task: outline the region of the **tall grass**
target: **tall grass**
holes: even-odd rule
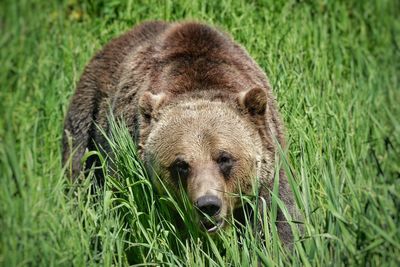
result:
[[[65,265],[83,266],[140,264],[147,265],[229,266],[284,265],[343,265],[396,266],[400,264],[400,150],[400,117],[399,64],[400,23],[398,19],[399,2],[394,0],[370,1],[210,1],[204,2],[182,1],[145,2],[135,1],[5,1],[0,2],[0,179],[0,266],[38,265],[42,266]],[[141,21],[150,19],[197,19],[224,28],[247,49],[269,76],[285,122],[288,147],[281,162],[295,191],[296,200],[303,213],[303,233],[298,235],[292,253],[284,250],[274,228],[274,214],[282,204],[275,196],[264,227],[267,239],[262,243],[250,228],[242,231],[229,230],[216,236],[204,235],[192,222],[191,207],[171,196],[156,194],[142,166],[136,159],[133,143],[121,125],[116,125],[108,140],[116,152],[111,160],[103,160],[106,183],[103,188],[93,192],[93,172],[78,184],[66,180],[61,162],[60,149],[63,116],[83,68],[95,51],[110,40]],[[184,227],[175,223],[175,210],[181,211]]]
[[[116,217],[122,216],[121,225],[124,232],[121,236],[121,241],[126,244],[128,252],[124,254],[128,263],[156,263],[198,266],[218,266],[227,264],[235,266],[243,264],[257,266],[259,261],[269,265],[273,262],[289,262],[290,258],[280,242],[274,222],[277,214],[277,206],[286,211],[286,207],[278,198],[278,176],[273,191],[272,206],[276,207],[269,213],[265,213],[264,239],[256,234],[256,224],[249,218],[245,218],[244,227],[233,225],[234,218],[228,218],[226,222],[232,226],[226,230],[214,235],[205,234],[199,227],[195,211],[183,190],[178,194],[172,191],[164,185],[161,178],[159,182],[164,186],[164,193],[154,191],[151,182],[138,158],[135,146],[128,130],[122,122],[118,123],[111,119],[110,123],[111,129],[110,134],[104,133],[110,146],[112,156],[106,161],[100,154],[105,181],[104,191],[100,198],[105,200],[103,209],[115,211]],[[241,197],[243,206],[248,206],[253,214],[259,211],[253,196],[234,196],[230,197]],[[299,240],[299,232],[296,226],[292,226],[296,237],[296,243],[299,253],[304,253]],[[269,208],[264,203],[264,210],[268,212]],[[265,239],[270,242],[271,246],[266,246]],[[286,218],[291,221],[290,214]],[[299,190],[295,186],[293,190]]]

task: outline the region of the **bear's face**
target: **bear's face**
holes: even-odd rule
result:
[[[147,140],[144,150],[144,157],[146,162],[152,170],[154,181],[161,188],[155,174],[159,176],[166,186],[178,193],[182,185],[191,202],[202,212],[215,219],[218,223],[222,224],[224,220],[236,207],[239,202],[236,201],[239,193],[248,194],[252,192],[252,184],[255,180],[257,173],[256,165],[260,152],[256,149],[261,147],[257,138],[250,125],[237,114],[223,103],[202,101],[196,101],[188,104],[182,103],[165,110],[152,129]],[[218,228],[205,223],[207,230],[212,231]]]
[[[258,166],[261,160],[262,144],[256,128],[237,111],[223,102],[200,100],[187,102],[182,102],[166,107],[155,116],[154,108],[151,116],[145,115],[148,124],[145,128],[149,135],[144,141],[142,155],[155,184],[159,190],[163,192],[163,187],[158,178],[160,178],[163,184],[178,195],[182,185],[190,200],[202,215],[206,214],[213,219],[216,225],[210,223],[202,218],[203,225],[210,233],[221,227],[225,220],[240,204],[238,200],[239,194],[251,194],[258,175]],[[159,100],[159,96],[152,96],[153,108]]]

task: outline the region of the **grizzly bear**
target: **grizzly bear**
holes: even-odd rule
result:
[[[248,53],[227,34],[206,25],[194,22],[170,23],[158,22],[145,22],[109,43],[95,55],[85,69],[72,100],[65,120],[63,142],[63,164],[69,164],[72,177],[77,177],[83,168],[81,160],[85,152],[98,146],[107,151],[107,145],[97,127],[109,128],[107,117],[111,109],[115,117],[123,118],[137,146],[138,152],[157,188],[161,187],[156,177],[160,177],[165,184],[177,191],[181,185],[191,202],[202,214],[213,218],[216,224],[204,224],[205,230],[212,232],[224,227],[225,221],[241,207],[241,201],[231,195],[254,193],[254,188],[258,186],[259,198],[269,203],[276,173],[279,177],[279,196],[293,217],[297,214],[291,190],[283,170],[276,169],[279,146],[285,147],[282,123],[266,75]],[[293,235],[283,213],[278,211],[277,226],[281,239],[287,244],[292,242]]]

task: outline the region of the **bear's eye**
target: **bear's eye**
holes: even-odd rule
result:
[[[177,159],[171,166],[170,169],[172,176],[175,177],[182,179],[186,179],[188,176],[190,172],[190,168],[189,164],[185,161],[181,159]]]
[[[149,113],[144,113],[143,116],[144,120],[146,123],[150,123],[151,121],[151,114]]]
[[[228,177],[230,173],[233,166],[234,161],[232,157],[229,153],[225,152],[222,152],[219,156],[217,160],[217,162],[222,173],[226,178]]]

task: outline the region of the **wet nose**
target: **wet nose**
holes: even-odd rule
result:
[[[195,204],[196,206],[201,212],[206,214],[211,217],[216,215],[220,212],[222,204],[221,200],[217,197],[212,195],[207,195],[199,198],[197,200]]]

